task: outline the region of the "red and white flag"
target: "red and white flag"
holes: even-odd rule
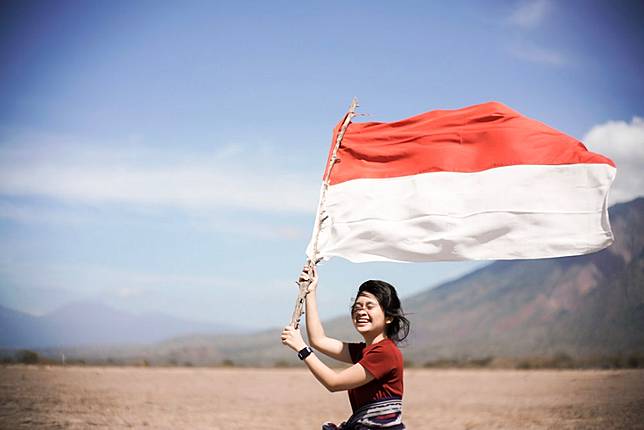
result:
[[[607,210],[607,194],[617,171],[611,159],[588,151],[581,142],[539,122],[525,117],[500,103],[491,102],[455,110],[437,110],[392,123],[363,122],[348,124],[337,154],[339,159],[331,168],[328,188],[320,204],[312,239],[307,249],[308,258],[315,259],[339,256],[354,262],[381,261],[418,261],[549,258],[589,253],[608,247],[613,241]],[[334,130],[334,145],[343,121]],[[326,169],[331,165],[333,146]]]

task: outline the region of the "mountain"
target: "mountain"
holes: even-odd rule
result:
[[[496,262],[462,278],[409,298],[406,302],[406,311],[412,313],[413,335],[409,341],[408,356],[424,360],[434,360],[442,358],[499,356],[512,357],[553,355],[562,353],[578,359],[619,354],[644,353],[644,197],[611,208],[610,215],[615,241],[613,245],[597,253],[581,256],[540,260]]]
[[[630,202],[616,205],[609,210],[615,241],[609,248],[589,255],[551,259],[503,261],[495,262],[454,281],[446,283],[403,300],[403,305],[412,323],[412,335],[401,347],[406,358],[419,364],[444,359],[479,359],[487,357],[513,358],[554,356],[564,354],[579,360],[629,354],[644,354],[644,197]],[[206,339],[193,338],[181,347],[188,351],[195,343],[217,345],[219,355],[242,364],[267,364],[284,361],[293,362],[293,356],[278,343],[279,328],[269,331],[234,339],[218,337]],[[324,323],[328,334],[346,340],[357,340],[356,335],[347,315]]]
[[[514,358],[565,355],[577,360],[588,360],[593,358],[644,353],[644,197],[630,202],[616,205],[609,210],[615,242],[605,250],[587,255],[552,259],[501,261],[490,264],[463,277],[405,299],[403,305],[412,323],[412,334],[402,348],[406,359],[419,363],[443,360],[462,360],[492,357]],[[328,330],[346,338],[352,329],[342,319],[327,323]]]
[[[51,335],[50,327],[42,322],[39,318],[31,315],[0,306],[0,347],[22,347],[34,345],[46,345],[47,340]]]
[[[240,331],[232,326],[184,320],[160,313],[146,313],[138,315],[114,309],[102,304],[93,302],[74,302],[66,305],[48,314],[39,317],[6,308],[0,306],[0,348],[36,348],[87,345],[133,344],[155,343],[173,337],[195,333],[218,333]]]
[[[564,354],[578,360],[633,354],[644,354],[644,197],[630,202],[616,205],[609,210],[615,241],[609,248],[589,255],[552,259],[503,261],[495,262],[463,277],[405,299],[402,304],[412,323],[411,337],[401,346],[405,359],[421,364],[433,361],[496,358],[546,357]],[[245,335],[219,335],[180,337],[146,347],[94,350],[77,349],[68,353],[77,358],[104,359],[108,356],[124,362],[144,359],[154,364],[190,363],[207,365],[230,361],[242,365],[268,365],[297,363],[296,355],[279,343],[280,326],[271,330]],[[350,341],[360,340],[346,315],[324,323],[326,332],[331,336]]]

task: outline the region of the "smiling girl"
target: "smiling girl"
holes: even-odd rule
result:
[[[405,428],[402,421],[403,371],[403,357],[396,344],[406,338],[409,332],[409,322],[404,315],[395,288],[384,281],[372,280],[364,282],[359,288],[351,312],[352,323],[365,342],[347,343],[326,336],[318,315],[316,292],[318,280],[314,265],[304,267],[298,282],[308,284],[308,293],[306,297],[306,323],[308,339],[314,349],[334,359],[352,364],[349,368],[339,371],[331,369],[323,363],[303,341],[300,331],[291,325],[284,328],[281,335],[282,343],[295,350],[316,378],[330,391],[348,391],[353,414],[348,421],[339,426],[329,423],[323,425],[322,430],[378,429],[383,428],[397,430]]]

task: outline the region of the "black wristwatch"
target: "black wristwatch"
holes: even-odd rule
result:
[[[298,357],[302,360],[306,359],[313,351],[309,346],[304,347],[306,348],[301,349],[298,353]]]

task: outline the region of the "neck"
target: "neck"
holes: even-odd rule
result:
[[[379,333],[375,335],[373,335],[368,333],[363,335],[365,342],[367,346],[381,341],[385,339],[385,337],[384,333]]]

